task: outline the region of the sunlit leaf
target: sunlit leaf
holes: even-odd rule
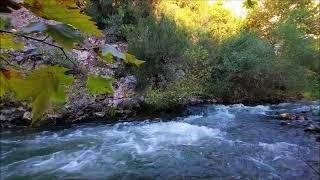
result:
[[[17,42],[14,40],[14,36],[11,34],[4,33],[0,33],[0,45],[1,49],[14,49],[18,50],[23,48],[23,44],[21,42]]]
[[[121,59],[125,58],[124,57],[124,54],[117,50],[117,49],[110,45],[107,44],[103,46],[101,50],[102,50],[102,55],[105,56],[109,54],[113,54],[112,55]]]
[[[50,100],[48,98],[48,94],[47,96],[46,92],[42,92],[36,96],[32,103],[32,124],[30,125],[33,125],[40,121],[42,116],[43,116],[44,112],[50,107]]]
[[[112,46],[107,44],[106,45],[105,44],[101,50],[101,53],[104,58],[102,59],[105,59],[107,63],[110,63],[112,59],[112,56],[114,56],[123,60],[124,63],[137,66],[138,67],[146,61],[138,60],[135,56],[128,53],[122,53]]]
[[[9,90],[9,86],[8,81],[4,74],[3,75],[2,71],[0,71],[0,97],[1,97],[6,94],[6,92],[10,91]]]
[[[76,7],[75,2],[74,0],[24,0],[23,5],[37,15],[47,19],[55,20],[66,24],[70,24],[72,25],[83,32],[92,35],[102,36],[102,33],[97,27],[90,17],[81,13]]]
[[[74,43],[79,43],[83,41],[83,39],[79,31],[75,29],[71,26],[63,24],[59,24],[57,25],[48,25],[48,28],[46,32],[60,45],[64,48],[67,49],[72,49],[74,45]]]
[[[128,53],[126,53],[125,52],[123,61],[128,64],[134,65],[138,67],[142,64],[146,62],[141,60],[140,60],[135,57],[135,56]]]
[[[113,60],[113,55],[110,53],[105,54],[107,55],[102,56],[102,57],[107,64],[108,62],[108,64],[113,62],[114,58]]]
[[[253,8],[258,4],[257,0],[246,0],[243,2],[243,6],[248,9]]]
[[[56,66],[46,66],[33,70],[31,74],[24,78],[20,78],[10,79],[9,83],[11,89],[14,93],[16,98],[20,100],[32,100],[32,110],[33,120],[32,124],[38,122],[49,107],[50,108],[53,104],[61,103],[65,103],[65,94],[66,86],[70,85],[73,81],[73,77],[69,75],[64,75],[67,69],[62,67]]]
[[[11,91],[10,84],[10,80],[15,79],[21,79],[23,77],[21,73],[19,71],[12,69],[1,69],[0,72],[0,97],[6,94],[7,92]]]
[[[90,94],[94,95],[103,94],[110,94],[114,92],[114,90],[112,84],[114,81],[114,79],[112,78],[102,78],[104,77],[90,75],[89,77],[88,75],[86,86],[87,84],[87,88]]]

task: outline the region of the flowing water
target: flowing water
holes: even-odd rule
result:
[[[319,169],[320,153],[320,143],[315,140],[314,136],[304,132],[302,128],[293,124],[285,125],[278,120],[273,119],[271,115],[283,112],[299,112],[319,109],[319,104],[315,102],[293,104],[285,103],[277,105],[248,107],[240,104],[227,106],[223,105],[214,105],[190,108],[191,115],[187,117],[179,117],[162,121],[124,122],[111,125],[88,124],[57,130],[28,132],[24,131],[19,132],[1,131],[1,179],[131,179],[282,179],[319,179],[319,175],[315,172]],[[318,116],[313,116],[315,121],[319,121]]]

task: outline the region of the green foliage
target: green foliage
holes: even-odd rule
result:
[[[137,66],[138,67],[146,61],[138,60],[135,56],[128,53],[122,53],[115,48],[110,45],[106,44],[102,49],[101,52],[101,56],[105,59],[107,63],[110,63],[112,61],[113,57],[113,56],[118,58],[122,59],[124,63]]]
[[[320,98],[320,77],[319,75],[309,74],[308,75],[308,79],[309,83],[306,85],[303,93],[303,97],[309,100],[319,100]]]
[[[140,1],[124,0],[119,0],[115,1],[111,0],[89,0],[85,10],[98,24],[101,29],[105,29],[105,31],[109,36],[109,40],[112,41],[112,36],[120,37],[121,38],[125,38],[125,34],[133,28],[137,23],[139,19],[147,16],[150,12],[151,1],[149,0]]]
[[[169,110],[176,107],[176,106],[180,106],[187,102],[189,99],[194,98],[201,97],[201,91],[203,91],[202,85],[201,84],[197,82],[193,82],[187,78],[183,78],[176,81],[174,81],[168,84],[165,88],[153,89],[150,88],[146,90],[145,94],[145,103],[152,107],[154,111],[163,110]]]
[[[44,18],[58,21],[66,24],[70,24],[72,25],[83,32],[88,34],[93,35],[101,36],[102,34],[100,30],[99,31],[93,21],[90,20],[90,17],[83,14],[79,11],[76,7],[75,1],[71,0],[25,0],[24,2],[23,0],[23,5],[37,15]],[[72,8],[69,7],[74,7]]]
[[[0,71],[0,85],[1,83],[0,90],[0,97],[2,97],[10,90],[9,87],[8,79],[7,79],[2,71]]]
[[[89,75],[87,79],[87,81],[86,85],[88,90],[90,94],[94,95],[101,94],[110,94],[114,92],[114,90],[112,84],[114,81],[114,79],[112,78],[105,78],[98,76]]]
[[[161,19],[157,22],[154,17],[148,17],[140,20],[136,28],[131,32],[127,34],[129,52],[137,57],[146,61],[146,63],[135,73],[138,77],[140,84],[145,87],[145,85],[152,83],[152,78],[158,78],[162,73],[166,73],[165,77],[166,76],[170,77],[170,71],[165,67],[171,65],[172,67],[174,63],[179,62],[181,56],[182,57],[184,49],[187,48],[188,44],[189,44],[186,32],[177,27],[174,22],[166,18]]]
[[[174,2],[173,1],[160,1],[156,6],[157,14],[159,16],[165,16],[171,19],[181,28],[185,29],[188,33],[192,34],[193,41],[197,41],[200,35],[205,34],[209,35],[208,37],[212,38],[217,41],[221,41],[235,34],[240,30],[242,23],[241,19],[235,17],[233,13],[228,9],[223,6],[223,2],[215,1],[212,5],[208,5],[208,1],[189,1],[185,2],[178,0]]]
[[[40,120],[43,115],[52,105],[64,103],[66,99],[65,94],[66,86],[70,85],[73,81],[73,77],[69,75],[64,75],[67,69],[62,67],[56,66],[44,66],[37,69],[33,70],[31,74],[23,78],[14,78],[9,80],[10,88],[14,93],[16,98],[20,100],[31,100],[32,104],[32,124],[36,123]]]
[[[9,28],[10,24],[10,20],[8,18],[2,17],[0,15],[0,30],[4,30]]]
[[[1,38],[0,45],[1,49],[21,49],[23,48],[23,44],[24,43],[20,42],[15,41],[14,36],[11,34],[0,33],[0,40]]]
[[[243,6],[248,9],[253,8],[256,6],[257,6],[258,3],[257,0],[246,0],[243,2]]]
[[[292,64],[278,61],[274,53],[272,46],[254,34],[250,33],[241,33],[240,35],[229,39],[222,45],[219,57],[219,61],[213,65],[213,72],[212,76],[213,80],[211,89],[215,95],[230,101],[244,101],[253,100],[257,101],[261,100],[276,99],[280,97],[292,95],[302,90],[304,86],[303,69],[298,67],[292,67]]]
[[[46,24],[42,22],[34,22],[21,29],[20,33],[25,34],[30,34],[38,32],[44,32],[51,36],[60,46],[66,49],[72,49],[74,45],[74,43],[80,43],[83,41],[83,37],[81,36],[80,32],[73,27],[69,25],[63,24],[52,25]]]
[[[289,21],[284,23],[280,23],[275,30],[274,35],[277,39],[277,41],[281,42],[280,54],[281,58],[287,61],[301,65],[306,67],[316,72],[320,73],[319,61],[320,55],[319,56],[320,51],[316,49],[313,45],[316,40],[306,35],[303,30],[297,26],[293,21]]]
[[[48,29],[47,25],[43,22],[31,22],[31,23],[21,29],[20,32],[22,34],[30,34],[34,33],[43,32],[47,30]]]
[[[246,27],[257,32],[261,35],[269,39],[272,39],[272,32],[274,28],[275,24],[285,22],[289,19],[295,23],[300,27],[304,27],[307,34],[319,35],[319,16],[320,18],[319,8],[320,4],[318,2],[311,0],[264,0],[259,3],[250,11],[246,20]]]
[[[154,17],[148,17],[140,20],[136,28],[132,32],[128,33],[127,39],[128,39],[129,52],[133,53],[139,58],[148,60],[148,64],[158,64],[162,60],[167,59],[171,59],[177,57],[183,53],[183,50],[188,44],[187,34],[181,29],[177,27],[173,21],[167,18],[163,18],[157,21]]]
[[[140,60],[135,57],[135,56],[128,53],[126,53],[125,52],[124,57],[123,59],[124,63],[132,65],[139,67],[140,67],[141,64],[145,63],[145,61]]]
[[[79,43],[83,41],[83,39],[79,31],[78,31],[71,26],[63,24],[59,24],[57,25],[48,25],[48,29],[46,32],[60,45],[64,48],[67,49],[72,49],[74,44],[75,43]]]
[[[103,46],[101,50],[102,56],[108,56],[110,54],[118,58],[123,59],[124,57],[123,53],[122,53],[112,46],[107,44]]]

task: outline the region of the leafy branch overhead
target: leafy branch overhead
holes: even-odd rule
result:
[[[124,63],[137,66],[138,67],[146,61],[138,60],[135,56],[128,53],[122,53],[112,46],[107,44],[103,47],[101,48],[102,52],[101,53],[107,63],[111,62],[112,56],[122,59]]]
[[[46,24],[42,22],[34,22],[36,23],[31,23],[27,26],[21,29],[22,30],[18,33],[24,34],[28,34],[40,32],[44,32],[49,34],[60,46],[66,49],[72,49],[74,44],[75,43],[79,43],[83,42],[83,37],[82,37],[80,32],[69,25],[63,24],[52,25]],[[102,47],[98,48],[101,50],[98,53],[101,58],[105,60],[106,63],[111,63],[113,59],[113,57],[116,57],[123,60],[124,63],[136,66],[138,67],[145,62],[136,58],[135,56],[127,53],[122,53],[112,46],[107,44]]]
[[[20,41],[16,42],[14,37],[20,37],[35,41],[58,48],[63,52],[67,59],[69,59],[65,50],[72,50],[75,44],[82,43],[84,39],[82,33],[89,35],[101,36],[102,34],[90,17],[80,12],[73,0],[24,0],[20,5],[25,7],[35,14],[45,19],[58,21],[54,23],[33,22],[16,32],[8,30],[3,26],[0,27],[1,49],[8,50],[14,49],[18,50],[23,48],[23,43]],[[73,81],[74,77],[71,75],[66,75],[67,69],[63,67],[55,66],[43,66],[27,73],[9,68],[0,68],[0,97],[10,93],[17,99],[31,102],[32,112],[32,124],[39,122],[43,116],[53,105],[66,103],[66,89]],[[126,53],[122,53],[110,45],[106,45],[102,47],[98,47],[98,56],[106,61],[106,63],[111,63],[114,57],[122,59],[124,63],[139,66],[145,62],[138,59],[134,56]],[[115,80],[112,77],[106,78],[90,75],[87,78],[87,88],[89,93],[93,95],[100,94],[112,94],[114,90],[112,85]],[[55,44],[49,42],[44,39],[39,39],[29,35],[35,33],[45,33],[54,40]]]
[[[92,21],[90,17],[81,13],[78,9],[76,5],[74,0],[24,0],[23,5],[35,14],[46,19],[58,21],[67,24],[69,24],[89,35],[101,36],[102,32],[97,28],[96,24]]]
[[[31,23],[27,26],[21,29],[22,30],[18,33],[25,34],[29,34],[39,32],[44,32],[51,36],[55,41],[57,43],[62,47],[69,50],[73,48],[75,42],[76,43],[80,43],[83,41],[83,37],[82,37],[80,32],[73,27],[69,25],[65,24],[60,24],[52,25],[46,24],[42,22],[34,22],[36,23]]]
[[[32,106],[33,124],[40,120],[44,112],[48,109],[54,104],[63,104],[66,100],[66,87],[73,82],[73,77],[70,75],[65,75],[65,73],[68,69],[62,67],[56,66],[44,66],[39,68],[32,71],[29,75],[25,76],[13,70],[1,71],[0,74],[0,80],[5,86],[1,87],[1,95],[3,95],[10,90],[18,100],[26,100],[32,102]]]

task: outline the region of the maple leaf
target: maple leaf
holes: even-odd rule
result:
[[[140,60],[135,57],[135,56],[128,53],[125,53],[124,56],[124,62],[128,64],[134,65],[138,67],[142,64],[146,62],[141,60]]]
[[[112,84],[114,81],[114,79],[112,78],[105,78],[98,76],[89,75],[87,79],[87,83],[86,85],[88,90],[90,94],[94,95],[101,94],[110,94],[114,92],[114,90]]]
[[[24,6],[37,15],[47,19],[49,19],[61,22],[67,24],[69,24],[80,30],[85,33],[92,35],[101,36],[102,32],[97,28],[96,24],[92,21],[90,17],[84,14],[83,14],[76,8],[75,1],[71,0],[24,0],[23,2],[23,6]]]
[[[32,125],[38,122],[46,111],[54,104],[59,104],[65,102],[65,92],[66,86],[70,85],[73,81],[73,77],[69,75],[64,75],[67,69],[62,67],[56,66],[44,66],[32,71],[32,73],[24,78],[19,78],[9,79],[10,87],[14,93],[16,98],[20,100],[32,100]]]

